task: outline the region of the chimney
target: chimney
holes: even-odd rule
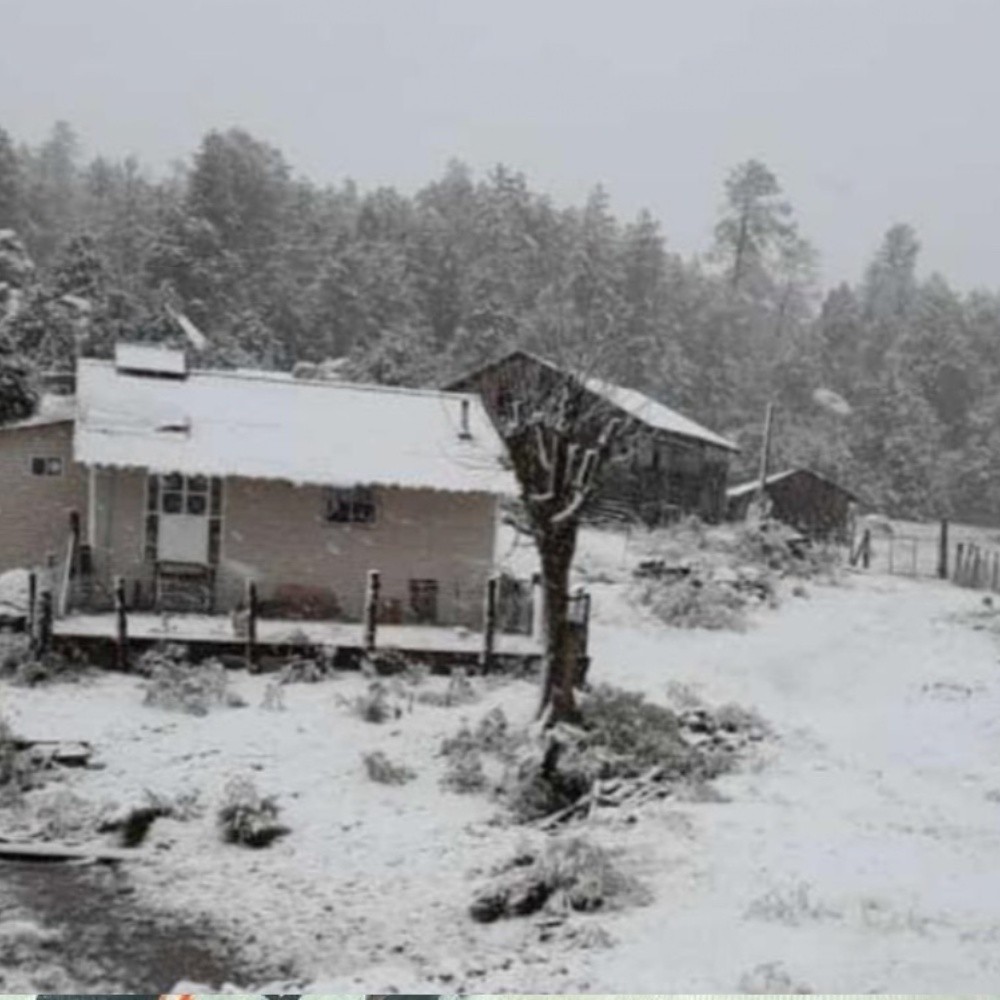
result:
[[[470,404],[468,399],[461,399],[461,422],[459,436],[460,440],[469,440],[473,437],[470,428]]]

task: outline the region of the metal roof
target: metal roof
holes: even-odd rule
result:
[[[282,373],[191,370],[184,379],[143,376],[118,370],[111,362],[86,359],[79,362],[77,423],[73,446],[76,459],[86,464],[145,468],[160,472],[239,476],[328,485],[376,484],[466,492],[516,493],[515,477],[502,466],[503,444],[476,395],[293,379]],[[470,436],[462,437],[463,407],[467,408]]]

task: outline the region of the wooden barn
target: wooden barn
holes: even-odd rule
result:
[[[600,494],[588,512],[589,519],[637,520],[650,525],[665,523],[683,514],[695,514],[712,523],[724,518],[726,507],[725,487],[730,458],[739,449],[733,443],[646,394],[587,375],[577,374],[520,349],[447,385],[447,390],[478,393],[492,419],[498,425],[510,415],[514,400],[534,395],[548,396],[568,386],[585,395],[587,417],[595,430],[611,417],[623,418],[627,429],[621,436],[617,456],[605,476]]]
[[[813,539],[843,543],[848,541],[853,511],[858,501],[856,496],[844,487],[808,469],[796,468],[768,475],[764,483],[771,516]],[[731,520],[743,520],[759,490],[760,481],[756,479],[727,489],[727,518]]]

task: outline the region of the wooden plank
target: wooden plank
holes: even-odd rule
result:
[[[93,846],[60,844],[55,842],[13,842],[0,839],[0,859],[17,860],[62,861],[94,861],[111,863],[132,860],[142,857],[142,852],[131,852],[126,850]]]

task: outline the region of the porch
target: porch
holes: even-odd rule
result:
[[[235,630],[231,616],[199,614],[164,614],[134,612],[127,614],[127,640],[131,648],[168,642],[245,652],[248,638]],[[259,618],[256,623],[255,647],[261,650],[281,651],[314,647],[318,648],[361,651],[366,648],[365,623]],[[484,633],[458,627],[423,625],[380,625],[377,630],[377,648],[431,656],[458,656],[474,661],[484,648]],[[53,621],[52,636],[56,642],[117,642],[119,623],[116,614],[71,614]],[[541,655],[541,643],[534,635],[496,633],[492,652],[501,657],[529,658]]]

